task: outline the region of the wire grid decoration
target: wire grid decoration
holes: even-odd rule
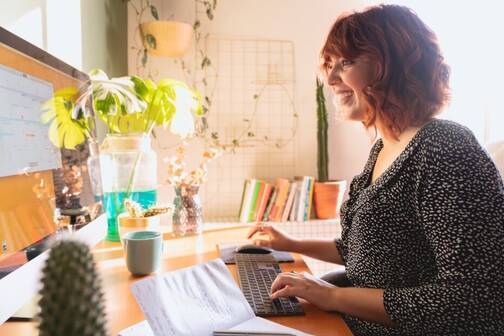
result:
[[[294,45],[292,41],[278,40],[247,39],[209,37],[206,42],[207,53],[217,71],[215,75],[207,77],[207,82],[215,85],[211,95],[211,104],[208,122],[212,136],[218,140],[221,145],[232,147],[233,152],[222,156],[212,164],[203,195],[205,218],[209,220],[221,218],[237,219],[241,201],[244,182],[247,178],[257,178],[271,180],[277,177],[291,178],[295,173],[297,124],[298,118],[295,108],[295,80]]]

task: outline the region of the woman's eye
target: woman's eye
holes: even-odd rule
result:
[[[343,60],[340,62],[342,67],[345,67],[350,65],[354,63],[353,62],[349,60]]]
[[[324,68],[329,71],[332,70],[333,66],[333,64],[329,62],[327,62],[324,64]]]

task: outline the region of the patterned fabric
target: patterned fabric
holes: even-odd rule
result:
[[[370,182],[375,161],[383,145],[381,139],[375,143],[363,172],[354,178],[350,186],[349,199],[341,208],[342,238],[336,240],[336,245],[346,265],[347,274],[354,287],[384,288],[384,306],[397,327],[388,328],[349,316],[343,316],[355,335],[504,335],[504,189],[502,180],[494,164],[470,131],[461,125],[446,120],[434,120],[420,129],[402,153],[374,183]]]

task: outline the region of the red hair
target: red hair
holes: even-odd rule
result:
[[[420,126],[439,113],[449,100],[449,67],[444,61],[435,35],[419,18],[413,11],[406,7],[395,5],[382,5],[372,7],[362,12],[358,12],[338,18],[331,29],[321,52],[321,57],[324,63],[322,67],[327,76],[327,70],[324,66],[330,56],[341,57],[352,60],[358,57],[365,57],[376,65],[376,77],[363,92],[369,106],[365,122],[366,128],[375,124],[378,118],[386,129],[396,138],[407,126]]]

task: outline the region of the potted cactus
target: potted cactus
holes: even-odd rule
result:
[[[40,336],[68,335],[91,336],[107,335],[106,319],[100,280],[89,248],[85,243],[73,240],[60,240],[53,245],[48,258],[42,271],[42,287],[40,291],[41,298],[39,302],[40,311],[38,328]]]
[[[317,78],[316,83],[317,119],[317,140],[318,146],[317,157],[318,179],[314,186],[314,199],[315,211],[317,218],[324,219],[337,218],[346,186],[346,180],[329,180],[328,166],[329,162],[328,151],[328,119],[323,88],[324,88],[323,82]]]

